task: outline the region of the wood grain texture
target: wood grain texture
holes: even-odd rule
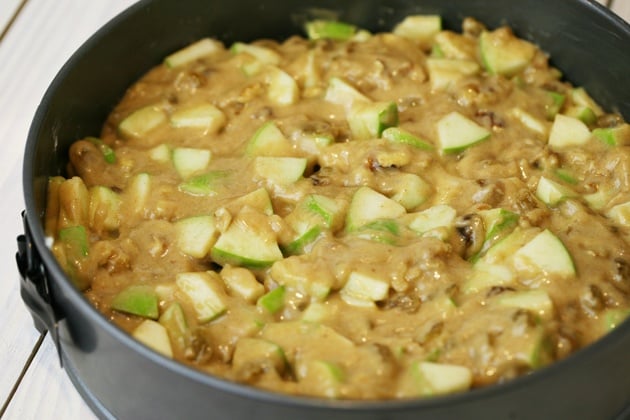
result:
[[[65,61],[94,31],[117,13],[135,1],[133,0],[91,0],[87,2],[80,0],[28,0],[0,42],[0,135],[4,150],[0,157],[0,227],[4,240],[0,242],[0,258],[3,284],[0,288],[0,377],[0,407],[5,404],[39,336],[19,294],[19,275],[15,265],[16,237],[23,232],[20,213],[24,208],[21,184],[23,151],[29,127],[35,111],[46,89]],[[54,388],[59,387],[58,382],[68,381],[64,371],[59,368],[53,345],[48,345],[41,350],[17,391],[2,419],[25,419],[38,417],[59,418],[86,418],[86,416],[57,416],[50,410],[57,405],[73,404],[86,407],[74,389],[69,385],[60,393],[49,393],[41,384]],[[0,0],[0,32],[4,29],[22,0]],[[47,402],[34,405],[41,413],[23,416],[22,410],[32,406],[33,394],[47,401],[52,397],[51,406]],[[43,379],[37,375],[48,374]]]
[[[3,0],[0,9],[0,35],[2,35],[5,31],[6,26],[10,23],[22,3],[23,0]]]
[[[630,0],[615,0],[612,4],[612,10],[621,17],[623,18],[628,22],[630,22]]]

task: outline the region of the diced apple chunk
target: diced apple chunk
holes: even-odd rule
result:
[[[437,229],[443,228],[449,231],[454,227],[456,215],[456,210],[450,206],[443,204],[438,204],[420,212],[409,214],[409,228],[421,234],[426,234]]]
[[[360,140],[380,138],[384,130],[390,127],[398,125],[398,108],[394,102],[359,102],[352,105],[347,112],[347,120],[354,138]]]
[[[283,258],[277,242],[276,235],[269,226],[268,216],[251,209],[243,209],[236,217],[225,232],[221,234],[211,251],[211,255],[214,261],[222,265],[229,264],[237,266],[244,266],[250,268],[262,268],[270,266],[274,262]]]
[[[213,272],[189,272],[187,273],[177,273],[175,281],[178,287],[189,299],[197,315],[197,320],[202,323],[208,322],[224,314],[227,309],[224,299],[221,280],[217,274]]]
[[[405,214],[407,210],[402,205],[380,193],[368,187],[360,187],[354,194],[347,213],[346,222],[346,230],[353,231],[369,222],[380,219],[393,219]]]
[[[357,27],[353,25],[344,22],[321,19],[316,19],[306,23],[305,28],[308,39],[313,40],[325,39],[342,40],[347,40],[354,36],[357,31]]]
[[[484,65],[490,73],[502,75],[510,77],[522,71],[531,61],[535,55],[536,51],[536,47],[532,44],[522,39],[516,37],[509,28],[503,27],[491,32],[483,32],[479,38],[479,46]]]
[[[204,134],[212,134],[217,132],[224,126],[227,121],[225,114],[215,106],[211,104],[202,104],[189,108],[179,109],[172,114],[170,118],[171,123],[174,127],[181,128],[194,128],[204,130]]]
[[[485,140],[489,138],[491,133],[485,128],[459,113],[454,111],[441,118],[437,123],[438,139],[442,152],[447,154],[458,153],[473,145]]]
[[[344,80],[338,77],[334,77],[330,79],[328,87],[326,91],[324,99],[329,102],[346,107],[344,108],[349,109],[353,104],[361,102],[371,102],[371,100],[360,92],[354,87]]]
[[[554,306],[553,302],[546,291],[535,289],[534,290],[530,290],[507,293],[500,295],[497,301],[500,306],[510,307],[524,309],[533,312],[542,319],[549,320],[553,315]]]
[[[290,184],[295,182],[301,178],[306,168],[307,162],[306,158],[288,157],[276,157],[258,156],[254,162],[254,168],[256,175],[277,184],[284,185]]]
[[[550,206],[555,206],[560,202],[568,198],[576,197],[577,193],[570,188],[559,183],[551,180],[543,176],[540,179],[537,185],[536,194],[537,197],[546,204]]]
[[[446,89],[458,82],[462,78],[476,74],[480,71],[480,67],[476,61],[464,59],[434,58],[427,58],[427,67],[432,89],[436,91]]]
[[[171,358],[173,357],[173,353],[169,337],[166,328],[159,323],[155,321],[147,319],[142,322],[132,333],[132,336],[139,341],[159,353]]]
[[[129,115],[119,124],[118,129],[121,135],[126,138],[140,138],[167,121],[167,116],[159,105],[149,105],[133,112]]]
[[[583,122],[578,119],[560,114],[557,114],[551,129],[548,142],[549,146],[555,149],[560,149],[575,146],[583,145],[588,142],[591,137],[591,133],[588,127]]]
[[[284,106],[294,104],[299,98],[299,88],[294,78],[279,68],[270,66],[265,68],[266,76],[266,80],[268,87],[267,96],[271,102],[277,105]]]
[[[245,153],[250,156],[286,156],[290,154],[292,149],[292,145],[275,123],[272,121],[268,121],[259,128],[248,142]]]
[[[271,369],[275,370],[278,374],[282,374],[286,370],[287,362],[282,348],[273,342],[258,338],[243,337],[236,343],[232,360],[232,369],[240,375],[249,375],[254,367],[263,371]]]
[[[197,174],[206,170],[211,159],[211,151],[207,149],[192,148],[184,147],[179,147],[174,149],[172,155],[174,167],[182,179],[187,179],[193,175]]]
[[[218,41],[208,38],[204,38],[183,48],[167,56],[164,61],[165,65],[170,68],[179,67],[199,59],[213,54],[223,49],[223,45]]]
[[[620,225],[630,227],[630,202],[626,202],[614,206],[605,214]]]
[[[410,39],[419,43],[424,48],[428,48],[433,42],[435,36],[442,28],[442,23],[441,16],[437,15],[409,15],[393,28],[393,33],[395,34]]]
[[[574,264],[571,256],[562,241],[549,230],[544,230],[521,248],[514,255],[514,265],[518,269],[541,271],[550,275],[556,275],[566,277],[574,276],[576,273]]]
[[[422,362],[414,362],[408,369],[403,378],[400,391],[401,395],[409,397],[416,396],[424,396],[448,394],[464,391],[469,389],[472,384],[472,373],[469,368],[457,365],[424,361]]]
[[[347,303],[354,306],[358,306],[373,307],[375,302],[382,300],[387,296],[389,289],[389,283],[381,278],[371,276],[357,272],[351,272],[346,283],[340,292],[341,298]]]
[[[262,296],[265,292],[264,286],[257,280],[252,272],[244,268],[238,267],[224,266],[220,273],[220,274],[229,291],[251,303],[255,301]]]
[[[203,215],[185,218],[180,220],[175,223],[176,237],[176,242],[179,249],[183,252],[195,258],[202,258],[206,256],[216,241],[219,234],[213,215]]]

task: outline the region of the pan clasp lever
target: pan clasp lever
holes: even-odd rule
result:
[[[24,210],[22,216],[25,233],[17,237],[17,246],[16,261],[21,277],[20,286],[21,296],[33,318],[35,326],[39,332],[49,331],[57,349],[60,363],[63,367],[58,326],[59,319],[52,302],[48,275],[39,253],[32,240],[32,234]]]

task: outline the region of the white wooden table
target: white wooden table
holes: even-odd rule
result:
[[[23,232],[19,215],[23,207],[21,176],[23,150],[29,126],[37,106],[46,88],[65,61],[101,25],[136,0],[0,0],[0,136],[3,152],[0,156],[0,231],[5,235],[0,244],[0,265],[2,272],[0,294],[0,417],[8,419],[90,419],[95,417],[74,388],[64,371],[60,368],[55,347],[49,337],[40,337],[20,297],[18,275],[15,263],[16,237]],[[630,22],[630,0],[599,0]]]

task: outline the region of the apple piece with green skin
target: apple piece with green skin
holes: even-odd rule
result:
[[[260,62],[264,64],[272,65],[276,66],[280,63],[281,59],[280,55],[275,51],[269,48],[257,45],[240,42],[236,42],[231,46],[230,51],[234,54],[247,54],[253,57]]]
[[[576,185],[580,182],[579,181],[576,177],[573,172],[567,169],[563,168],[557,168],[554,172],[555,175],[562,181],[572,185]]]
[[[270,216],[274,214],[274,212],[270,196],[264,186],[235,199],[226,205],[226,208],[233,214],[237,214],[243,207],[248,206],[264,214]]]
[[[90,279],[86,278],[81,272],[80,268],[84,260],[88,257],[90,246],[86,228],[81,225],[77,226],[72,226],[61,228],[58,233],[58,239],[61,250],[61,255],[64,257],[59,260],[65,261],[64,267],[74,285],[80,290],[86,290],[90,285]]]
[[[481,260],[474,263],[472,274],[463,284],[462,291],[465,294],[477,293],[491,288],[497,286],[507,286],[513,284],[517,277],[508,265],[503,263],[491,263]]]
[[[177,110],[171,114],[170,121],[172,126],[178,128],[191,128],[203,130],[204,134],[214,134],[224,127],[227,121],[225,114],[218,108],[212,104],[206,103],[187,108]]]
[[[164,326],[154,320],[146,319],[132,331],[132,336],[139,341],[155,351],[162,354],[167,357],[171,358],[173,357],[173,353],[169,337],[168,332]]]
[[[263,69],[267,86],[267,97],[274,105],[285,106],[293,104],[299,99],[299,88],[297,83],[293,77],[279,68],[274,66],[268,66]]]
[[[538,318],[544,320],[549,320],[553,317],[554,311],[554,305],[549,295],[546,291],[538,289],[532,289],[534,290],[529,290],[504,293],[499,296],[496,301],[498,305],[506,307],[524,309],[537,315]]]
[[[214,196],[220,188],[224,188],[232,172],[227,170],[216,170],[192,177],[179,184],[178,189],[182,192],[196,196]]]
[[[175,169],[179,175],[183,180],[190,178],[190,177],[206,170],[211,160],[212,155],[210,150],[206,149],[182,147],[176,147],[172,153],[172,158]]]
[[[440,58],[431,57],[427,59],[426,63],[432,90],[436,91],[448,89],[449,87],[454,85],[463,78],[477,74],[481,69],[478,63],[474,60],[462,59]]]
[[[262,295],[256,302],[257,307],[261,308],[267,312],[271,314],[275,314],[283,308],[285,304],[286,288],[283,286],[279,286]]]
[[[434,41],[435,36],[442,30],[442,19],[440,15],[409,15],[394,27],[393,32],[396,35],[401,36],[416,42],[423,48],[430,48]]]
[[[192,339],[190,335],[190,331],[183,308],[179,302],[173,302],[167,307],[159,318],[158,322],[167,329],[171,344],[181,352],[183,352],[190,346]]]
[[[136,138],[141,138],[154,129],[167,122],[167,117],[162,108],[158,103],[157,105],[149,105],[134,111],[121,121],[118,126],[118,130],[122,137],[127,139]]]
[[[593,193],[583,195],[584,200],[589,206],[591,208],[595,210],[601,210],[605,208],[613,197],[614,193],[613,191],[601,188],[597,191]]]
[[[100,138],[92,137],[88,137],[84,139],[95,145],[103,155],[105,161],[110,164],[114,164],[116,161],[116,155],[114,150],[108,145],[103,142]]]
[[[341,394],[341,389],[346,376],[343,367],[338,363],[325,360],[309,360],[301,364],[297,370],[301,383],[305,383],[311,389],[316,388],[317,395],[323,395],[329,398],[338,398]]]
[[[165,65],[170,68],[176,68],[211,55],[223,50],[223,46],[219,41],[208,38],[203,38],[167,56],[164,60]]]
[[[578,196],[578,194],[571,188],[542,176],[541,176],[537,185],[536,196],[538,198],[546,204],[550,206],[555,206],[564,200]]]
[[[154,147],[148,151],[149,157],[153,160],[160,163],[164,163],[171,162],[172,156],[172,152],[170,147],[166,144],[161,144]]]
[[[126,207],[128,211],[123,211],[123,213],[132,213],[139,216],[143,216],[145,214],[146,206],[151,194],[152,188],[152,176],[145,172],[134,175],[128,185],[121,195],[122,201],[121,206]]]
[[[88,214],[89,226],[98,233],[104,230],[113,231],[119,228],[120,224],[120,208],[122,200],[119,195],[110,188],[103,186],[95,186],[89,189],[89,207]]]
[[[547,91],[548,100],[545,106],[546,113],[547,117],[550,121],[555,119],[555,117],[562,109],[566,101],[566,95],[558,92],[551,91]]]
[[[555,275],[567,278],[575,276],[576,272],[575,266],[571,255],[561,240],[549,230],[545,229],[517,251],[513,256],[513,260],[515,268],[520,271],[528,271],[543,272],[549,275]]]
[[[434,148],[433,144],[399,127],[390,127],[385,129],[382,133],[382,138],[394,143],[406,144],[418,149],[427,150],[433,150]]]
[[[591,139],[591,133],[587,125],[578,119],[561,114],[557,114],[551,128],[548,141],[549,146],[554,149],[562,149],[586,144]]]
[[[451,394],[468,390],[472,384],[472,372],[467,367],[451,364],[439,363],[424,361],[412,363],[403,374],[400,391],[402,397],[412,397]]]
[[[216,224],[214,216],[210,215],[202,215],[198,216],[194,216],[178,220],[174,225],[176,234],[176,243],[179,249],[186,254],[196,258],[203,258],[207,255],[217,239],[219,234]]]
[[[139,316],[150,319],[157,320],[159,316],[158,297],[153,287],[144,285],[136,285],[128,287],[117,294],[111,302],[111,308],[117,311]]]
[[[630,317],[630,310],[626,309],[613,308],[605,310],[602,316],[600,317],[603,321],[603,326],[605,331],[609,332],[621,325],[624,321]]]
[[[296,234],[292,239],[290,243],[284,245],[283,250],[286,254],[291,255],[300,254],[304,252],[305,247],[315,241],[325,229],[334,231],[341,227],[345,213],[345,204],[339,201],[320,194],[312,194],[307,196],[297,204],[295,208],[285,219],[287,223],[293,230]]]
[[[248,156],[288,156],[292,154],[292,147],[291,143],[273,121],[268,121],[261,126],[254,134],[249,141],[246,147],[245,154]]]
[[[228,310],[225,300],[224,292],[222,286],[223,283],[218,274],[214,272],[184,272],[186,273],[176,273],[175,282],[180,291],[186,296],[192,304],[196,314],[198,322],[203,323],[211,321],[224,314]]]
[[[576,105],[590,108],[597,118],[605,113],[599,105],[588,93],[583,87],[579,86],[574,88],[569,92],[569,96],[572,102]]]
[[[380,219],[367,223],[352,233],[357,237],[385,244],[394,245],[398,243],[402,227],[399,221],[388,219]]]
[[[437,33],[434,37],[434,42],[445,58],[463,60],[475,60],[477,55],[477,45],[473,38],[450,30],[445,30]]]
[[[384,130],[390,127],[398,125],[398,110],[397,105],[393,102],[372,102],[368,103],[362,102],[358,102],[353,104],[347,112],[347,120],[351,130],[354,139],[362,140],[380,138]]]
[[[478,253],[472,256],[469,260],[474,263],[482,256],[495,244],[503,238],[510,234],[516,227],[520,216],[518,214],[502,208],[495,208],[477,212],[483,221],[485,232],[483,244]]]
[[[345,284],[339,293],[343,301],[352,306],[367,307],[374,307],[376,302],[386,298],[390,287],[389,282],[381,278],[354,271],[350,274]]]
[[[307,165],[307,159],[296,157],[276,157],[260,156],[255,158],[254,163],[254,171],[257,176],[278,185],[286,185],[294,183],[300,179],[303,175]]]
[[[343,41],[352,38],[357,32],[357,26],[343,22],[330,20],[318,19],[310,21],[305,24],[305,30],[309,40],[329,39]]]
[[[433,231],[444,229],[449,232],[455,227],[455,219],[457,214],[455,209],[450,206],[443,204],[438,204],[422,211],[414,213],[410,213],[407,217],[409,228],[421,235],[429,234]]]
[[[483,63],[487,71],[492,74],[496,74],[511,77],[521,72],[527,67],[534,57],[536,53],[536,47],[531,43],[516,37],[508,27],[503,27],[490,32],[486,31],[481,34],[479,38],[479,47]]]
[[[380,193],[368,187],[360,187],[354,194],[351,201],[346,218],[346,231],[353,231],[370,222],[381,219],[394,219],[407,213],[406,210],[402,205]]]
[[[575,105],[567,108],[564,112],[564,114],[570,117],[577,118],[588,126],[595,124],[597,120],[597,116],[593,110],[589,107],[585,106]]]
[[[277,242],[276,235],[269,225],[269,217],[250,208],[244,208],[234,219],[225,232],[223,232],[211,250],[212,259],[223,267],[227,264],[255,269],[268,267],[283,257]]]
[[[328,102],[343,106],[347,111],[356,103],[368,103],[372,102],[368,97],[364,95],[348,82],[338,77],[332,77],[329,82],[324,98]]]
[[[592,134],[598,139],[604,143],[611,146],[625,146],[630,145],[630,124],[623,124],[616,127],[601,128],[597,128],[593,130]]]
[[[277,66],[281,61],[280,55],[275,51],[269,48],[264,47],[260,45],[249,44],[241,42],[236,42],[231,46],[230,51],[240,62],[240,67],[244,74],[249,77],[259,74],[262,70],[268,66]]]
[[[626,226],[630,227],[630,202],[626,202],[624,203],[618,204],[614,206],[606,212],[606,216],[608,217],[618,224],[622,226]]]
[[[459,153],[476,144],[488,139],[491,135],[490,131],[470,119],[455,111],[446,115],[439,120],[436,125],[438,136],[438,140],[441,151],[445,154],[454,154]]]
[[[225,266],[221,271],[220,275],[231,294],[236,295],[240,297],[248,302],[253,303],[265,293],[264,287],[256,278],[252,272],[244,268],[240,267]]]
[[[418,175],[411,173],[405,173],[401,172],[395,175],[391,183],[392,187],[392,192],[391,199],[404,206],[407,211],[412,210],[427,201],[433,190],[431,185]]]
[[[274,370],[280,375],[284,373],[288,364],[283,349],[275,343],[264,339],[251,337],[243,337],[237,341],[235,346],[231,364],[233,369],[237,375],[251,375],[252,368],[256,367],[263,371]]]
[[[273,264],[269,273],[276,283],[309,298],[312,301],[323,301],[329,294],[333,285],[336,281],[333,275],[325,265],[319,262],[308,261],[298,256],[291,256]],[[309,275],[313,272],[317,272],[316,276]]]
[[[548,132],[547,125],[542,121],[531,114],[518,107],[511,109],[509,114],[518,120],[519,122],[532,131],[543,136],[547,136]]]

